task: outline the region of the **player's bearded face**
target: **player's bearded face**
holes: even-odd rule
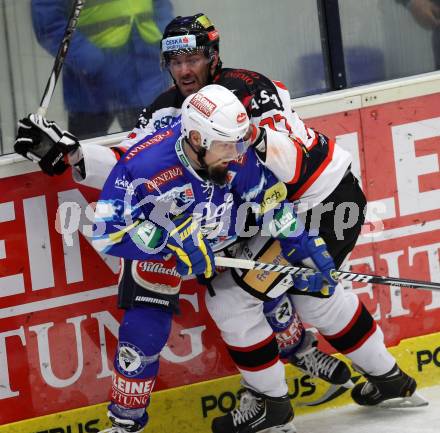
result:
[[[224,185],[226,183],[228,171],[229,162],[238,158],[242,152],[242,148],[237,146],[237,142],[212,141],[210,148],[206,153],[205,158],[205,162],[207,166],[207,174],[212,181],[220,185]]]
[[[208,165],[207,172],[209,179],[213,182],[219,185],[225,185],[227,180],[228,169],[229,161],[225,162],[221,162],[210,165]]]

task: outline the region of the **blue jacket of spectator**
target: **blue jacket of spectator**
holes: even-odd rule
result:
[[[65,105],[69,112],[79,112],[102,113],[139,107],[140,109],[150,104],[154,98],[167,88],[170,82],[168,73],[160,69],[160,40],[152,44],[145,41],[139,31],[135,19],[133,19],[129,38],[121,47],[103,48],[92,42],[93,37],[81,30],[81,14],[79,24],[73,36],[63,68],[63,88]],[[32,0],[31,4],[32,20],[37,40],[51,55],[55,56],[64,33],[72,6],[72,0]],[[161,32],[173,17],[172,3],[168,0],[133,0],[137,2],[145,2],[145,8],[150,10],[151,18]],[[109,0],[94,1],[94,7],[104,8],[110,4]],[[132,0],[115,0],[120,3],[126,2],[128,7],[133,5]]]

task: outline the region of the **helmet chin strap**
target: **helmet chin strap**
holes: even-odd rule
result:
[[[206,151],[208,151],[204,148],[200,148],[199,150],[195,149],[195,148],[187,137],[185,137],[185,142],[189,145],[192,150],[197,156],[197,160],[202,170],[207,171],[208,167],[204,159],[206,155]]]

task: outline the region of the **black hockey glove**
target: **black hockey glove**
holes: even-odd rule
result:
[[[18,130],[14,148],[15,152],[34,162],[37,162],[43,171],[50,176],[62,174],[69,166],[66,156],[79,148],[79,143],[76,137],[66,131],[62,131],[55,122],[49,121],[38,115],[31,113],[28,117],[21,119],[18,123]]]

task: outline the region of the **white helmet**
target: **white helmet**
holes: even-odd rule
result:
[[[243,105],[239,100],[231,91],[220,85],[212,84],[204,87],[196,93],[191,95],[186,98],[182,106],[182,125],[181,130],[183,135],[188,139],[190,131],[195,130],[201,134],[201,146],[207,150],[210,149],[212,141],[228,141],[237,142],[243,139],[249,128],[250,123],[246,110]]]

